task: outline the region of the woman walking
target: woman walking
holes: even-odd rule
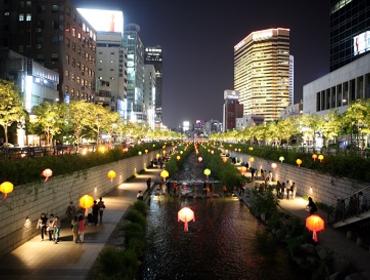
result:
[[[75,243],[78,243],[78,228],[79,224],[78,217],[76,216],[72,219],[71,224],[71,228],[72,232],[73,240]]]
[[[44,239],[44,235],[47,235],[47,223],[48,219],[45,213],[41,213],[40,217],[37,224],[37,229],[40,229],[41,238],[42,242]]]
[[[85,226],[85,220],[83,215],[79,217],[78,228],[78,234],[79,242],[83,243],[84,242]]]
[[[49,218],[47,222],[47,231],[49,236],[49,240],[52,241],[54,240],[54,230],[53,225],[54,219],[55,219],[53,214],[50,214]]]
[[[60,218],[57,216],[55,216],[53,223],[54,235],[54,239],[56,245],[60,240],[61,223]]]

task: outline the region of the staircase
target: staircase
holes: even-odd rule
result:
[[[332,226],[335,228],[339,228],[342,227],[365,220],[370,218],[370,186],[355,192],[350,196],[343,199],[340,199],[335,207],[334,214],[334,221]]]

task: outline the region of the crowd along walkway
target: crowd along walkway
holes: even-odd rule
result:
[[[40,235],[35,237],[10,253],[0,258],[0,279],[8,280],[13,279],[21,280],[25,279],[29,280],[34,279],[40,280],[44,279],[63,280],[69,279],[74,280],[81,279],[85,279],[89,271],[117,224],[121,219],[127,209],[136,199],[137,191],[146,189],[146,181],[148,177],[152,177],[152,182],[159,179],[159,169],[148,169],[144,174],[140,174],[134,179],[120,185],[111,192],[103,197],[106,207],[103,218],[103,224],[96,226],[88,226],[85,236],[85,243],[74,243],[72,240],[72,235],[69,227],[61,229],[61,241],[57,244],[49,240],[41,241]],[[66,201],[66,208],[68,205],[68,201]]]

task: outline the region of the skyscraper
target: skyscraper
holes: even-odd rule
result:
[[[163,91],[162,86],[163,73],[162,69],[163,57],[163,51],[161,47],[159,46],[156,46],[152,47],[146,47],[145,50],[145,64],[149,64],[154,65],[156,73],[156,102],[155,106],[156,116],[156,123],[161,123],[162,121],[162,95]]]
[[[281,112],[291,103],[290,92],[291,77],[292,69],[290,69],[290,30],[283,28],[278,28],[274,29],[269,29],[253,32],[246,37],[234,47],[234,89],[240,92],[240,102],[244,107],[244,116],[252,115],[264,117],[265,121],[277,120],[280,116]]]
[[[331,7],[330,16],[330,70],[332,71],[362,56],[366,53],[370,51],[370,0],[330,0]]]
[[[128,24],[124,33],[124,44],[127,51],[127,72],[128,80],[127,99],[127,103],[128,119],[135,122],[142,122],[146,121],[145,117],[146,118],[144,110],[144,95],[143,91],[144,87],[144,48],[143,44],[139,35],[140,29],[139,25],[135,24]]]
[[[61,100],[78,99],[93,101],[95,93],[95,69],[96,33],[93,27],[78,13],[76,9],[69,0],[54,0],[12,1],[0,0],[0,10],[1,14],[0,21],[0,44],[36,61],[46,67],[59,73],[59,84],[58,89]]]
[[[144,105],[146,116],[147,121],[150,127],[153,129],[155,128],[155,116],[156,94],[156,72],[154,67],[155,66],[150,64],[146,64],[144,70],[145,68],[144,74],[145,72],[144,78]]]
[[[123,25],[124,19],[122,11],[114,10],[88,9],[80,8],[77,11],[94,27],[97,32],[97,39],[96,43],[97,47],[96,56],[96,95],[95,102],[104,106],[108,107],[113,111],[118,112],[123,119],[127,118],[127,103],[126,99],[127,91],[126,54],[123,43]]]

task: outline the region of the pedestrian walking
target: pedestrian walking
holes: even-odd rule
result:
[[[72,219],[71,224],[71,229],[74,243],[78,243],[78,226],[79,224],[78,217],[76,216]]]
[[[54,238],[54,241],[56,245],[60,240],[61,223],[59,216],[55,216],[54,220],[53,221]]]
[[[84,242],[85,228],[86,226],[84,217],[83,215],[79,217],[78,228],[78,234],[79,242],[83,243]]]
[[[102,201],[102,197],[100,197],[99,200],[98,204],[99,210],[99,221],[101,225],[102,223],[102,219],[104,211],[106,207],[103,200]]]
[[[361,213],[367,211],[368,209],[367,200],[365,196],[364,198],[363,192],[359,192],[358,197],[359,201],[359,205],[360,211]]]
[[[47,222],[47,231],[49,236],[49,240],[52,241],[54,240],[54,230],[53,226],[54,220],[55,218],[53,214],[50,214],[49,218]]]
[[[77,210],[73,202],[74,201],[70,201],[70,203],[66,210],[65,214],[66,214],[69,224],[73,219],[77,213]]]
[[[150,177],[146,180],[147,190],[151,189],[150,188],[151,184],[151,178]]]
[[[317,212],[318,210],[317,206],[316,205],[311,197],[308,198],[309,204],[308,202],[307,208],[309,212],[311,215]]]
[[[143,195],[142,191],[138,191],[137,195],[137,199],[139,200],[143,200]]]
[[[44,234],[46,237],[47,233],[47,223],[48,219],[45,213],[41,213],[40,217],[37,223],[37,229],[41,230],[40,231],[41,237],[42,242],[44,239]]]
[[[250,169],[251,175],[251,179],[253,182],[255,174],[256,170],[256,168],[255,170],[252,166]]]
[[[96,226],[98,222],[99,211],[99,207],[96,200],[94,200],[92,208],[92,211],[93,221],[95,225]]]

